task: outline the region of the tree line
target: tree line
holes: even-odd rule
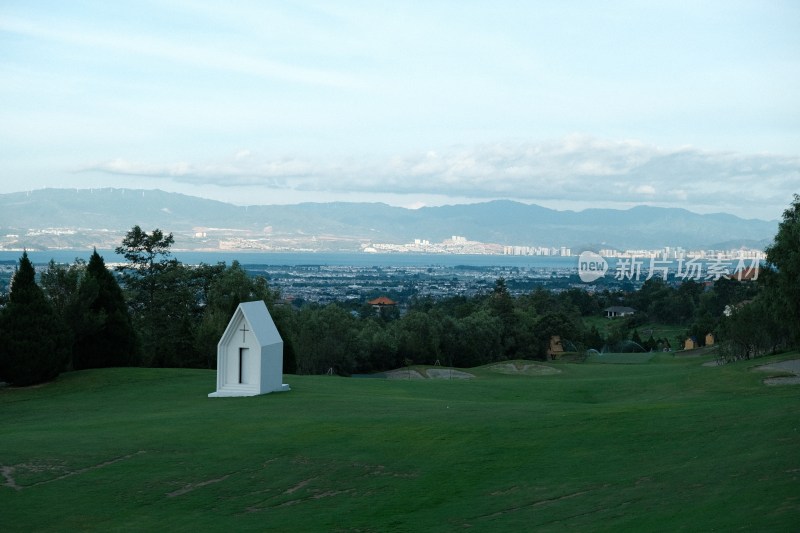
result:
[[[71,266],[50,262],[38,281],[27,253],[23,253],[0,311],[0,380],[22,386],[50,380],[63,371],[116,366],[215,368],[217,343],[239,302],[265,300],[284,341],[284,371],[313,374],[331,371],[344,375],[381,371],[413,363],[468,367],[511,359],[546,359],[552,337],[561,337],[567,350],[614,349],[627,339],[647,349],[680,349],[681,338],[642,338],[638,328],[652,322],[683,326],[687,335],[702,339],[712,331],[721,342],[720,355],[726,359],[748,358],[800,345],[800,196],[795,195],[793,204],[786,210],[757,283],[721,278],[711,285],[690,281],[676,285],[654,276],[638,290],[590,292],[577,287],[558,292],[539,289],[513,297],[501,277],[486,294],[439,299],[415,298],[406,303],[404,313],[393,307],[374,309],[370,305],[346,303],[290,305],[260,276],[251,276],[239,263],[187,266],[172,257],[173,236],[156,229],[149,233],[134,225],[116,250],[127,262],[112,272],[95,249],[88,261],[76,260]],[[632,306],[638,312],[601,331],[586,318],[601,316],[603,308],[616,305]]]

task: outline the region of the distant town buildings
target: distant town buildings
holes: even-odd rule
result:
[[[429,240],[417,238],[412,243],[402,244],[378,243],[371,243],[362,247],[362,251],[368,253],[416,253],[449,254],[490,255],[502,255],[503,249],[502,245],[469,240],[465,237],[455,235],[438,243],[433,243]]]
[[[653,259],[669,261],[683,259],[722,260],[734,260],[743,259],[760,261],[766,258],[765,252],[761,250],[744,248],[737,248],[725,250],[708,249],[686,250],[681,247],[668,247],[653,249],[629,249],[625,250],[609,249],[600,249],[598,254],[604,258],[633,259]],[[562,246],[558,248],[553,247],[503,246],[503,255],[532,256],[573,256],[570,248]]]
[[[197,226],[183,234],[175,235],[181,244],[174,249],[205,251],[302,252],[334,251],[339,252],[392,253],[489,255],[559,257],[576,257],[586,249],[574,250],[567,245],[555,243],[528,245],[514,245],[480,242],[461,235],[453,235],[437,243],[421,236],[403,244],[366,242],[359,238],[324,234],[317,235],[301,233],[276,235],[270,225],[253,229],[239,229]],[[15,251],[45,249],[81,249],[87,247],[86,242],[99,249],[112,249],[119,244],[122,237],[121,230],[52,227],[40,229],[31,229],[0,234],[0,251]],[[686,249],[680,246],[665,246],[651,249],[627,249],[605,248],[592,251],[607,259],[648,259],[666,261],[695,259],[709,261],[741,260],[760,261],[766,259],[764,250],[746,248],[718,249]]]
[[[462,236],[453,236],[439,243],[434,243],[427,239],[417,238],[412,242],[405,244],[373,243],[362,245],[362,251],[368,253],[422,253],[445,254],[498,254],[512,256],[572,257],[578,255],[568,246],[546,246],[502,245],[469,240]],[[734,260],[743,259],[759,261],[765,259],[765,254],[762,250],[743,248],[723,250],[709,249],[687,250],[682,247],[667,247],[652,249],[601,249],[598,254],[604,258],[636,259],[654,259],[668,261],[682,259],[723,260]]]
[[[503,246],[503,255],[526,256],[572,256],[571,249],[563,246],[559,247],[533,246]]]
[[[759,260],[765,259],[766,255],[763,250],[744,248],[737,248],[724,250],[708,249],[686,250],[681,247],[665,247],[657,249],[631,249],[627,250],[601,249],[598,254],[605,258],[647,258],[667,260],[687,259],[728,260],[742,259]]]

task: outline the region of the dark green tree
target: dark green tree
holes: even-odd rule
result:
[[[501,354],[510,357],[515,357],[519,349],[520,341],[517,336],[519,330],[519,326],[515,312],[515,304],[514,299],[508,291],[505,279],[501,277],[496,280],[495,285],[492,292],[487,299],[487,303],[491,316],[497,319],[495,326],[499,328],[502,350]]]
[[[61,323],[66,326],[67,337],[67,344],[70,348],[70,354],[72,354],[76,327],[85,318],[79,307],[79,291],[86,269],[86,261],[77,258],[72,265],[60,264],[51,259],[46,270],[40,274],[39,283],[41,288]],[[72,362],[71,357],[65,362],[63,370],[72,370]]]
[[[407,313],[398,323],[398,354],[401,359],[407,359],[419,364],[433,364],[443,356],[441,349],[443,339],[442,335],[443,331],[444,316],[439,309],[435,308],[428,311],[414,310]]]
[[[568,316],[562,313],[547,313],[539,318],[536,323],[536,331],[538,340],[537,347],[537,356],[541,359],[546,359],[551,338],[558,335],[562,341],[579,338],[580,329],[576,323]]]
[[[295,332],[297,329],[297,321],[296,312],[290,304],[286,303],[280,303],[276,300],[272,305],[267,304],[275,324],[283,341],[283,370],[284,374],[295,374],[297,371],[297,358],[294,345]]]
[[[643,311],[655,316],[660,317],[663,313],[661,308],[665,299],[667,299],[673,290],[666,284],[663,278],[659,277],[654,277],[646,280],[638,291],[632,293],[628,299],[628,304],[639,312]]]
[[[123,256],[128,261],[127,265],[118,267],[122,272],[125,288],[131,292],[130,302],[135,312],[141,312],[144,308],[153,306],[157,297],[157,292],[163,288],[157,276],[171,267],[175,267],[178,261],[169,259],[171,252],[170,248],[174,241],[172,233],[165,236],[160,229],[155,229],[149,234],[143,230],[136,224],[124,237],[120,246],[115,249],[115,253]]]
[[[72,265],[57,264],[54,260],[50,261],[46,270],[41,273],[39,283],[45,295],[50,302],[55,312],[67,323],[70,316],[74,314],[80,285],[86,268],[86,262],[81,259],[76,259]]]
[[[0,379],[17,386],[31,385],[51,380],[59,374],[69,356],[68,337],[66,329],[35,280],[35,269],[24,251],[12,280],[9,302],[0,314]]]
[[[558,300],[564,304],[571,306],[577,309],[581,316],[594,316],[600,314],[600,307],[597,298],[593,295],[582,289],[578,288],[570,288],[558,294]]]
[[[508,354],[508,358],[517,359],[517,358],[528,359],[533,359],[539,357],[539,338],[537,332],[537,322],[540,317],[536,313],[534,309],[530,308],[526,310],[517,308],[515,311],[515,322],[516,332],[513,334],[516,342],[516,349],[514,353]]]
[[[596,326],[593,324],[584,336],[584,340],[583,341],[586,347],[590,349],[594,349],[599,351],[602,349],[604,342],[603,338]]]
[[[528,294],[521,297],[519,304],[523,309],[532,311],[537,315],[541,316],[547,313],[553,312],[557,309],[558,305],[557,301],[553,293],[543,287],[539,286]]]
[[[758,298],[753,301],[736,309],[721,322],[720,329],[725,342],[723,346],[723,356],[726,360],[751,359],[765,354],[773,347],[767,326],[771,321],[771,317],[768,311],[765,300]]]
[[[489,298],[488,303],[492,313],[502,320],[509,319],[513,312],[514,306],[513,298],[511,296],[508,291],[505,279],[501,277],[495,281],[495,285]]]
[[[361,325],[358,335],[358,354],[354,372],[365,373],[400,367],[401,363],[397,356],[397,340],[394,334],[396,329],[385,322],[381,317],[372,316],[361,321]]]
[[[714,333],[717,328],[717,324],[718,320],[714,319],[709,312],[705,311],[697,313],[697,314],[693,323],[687,332],[687,337],[694,337],[700,346],[705,345],[706,334]]]
[[[479,310],[470,315],[456,321],[452,339],[447,345],[455,353],[449,359],[453,360],[452,366],[467,367],[477,366],[500,360],[506,359],[501,333],[503,329],[500,318],[484,310]]]
[[[357,331],[354,316],[336,304],[330,304],[323,307],[309,306],[300,311],[297,319],[298,324],[293,345],[296,349],[297,361],[297,372],[305,374],[322,374],[332,369],[334,373],[346,375],[352,373],[357,353]]]
[[[631,336],[631,341],[641,346],[643,345],[643,341],[637,329],[634,329],[634,330]]]
[[[284,353],[291,349],[291,342],[286,330],[286,323],[282,312],[276,312],[274,308],[278,295],[270,289],[265,279],[261,276],[251,277],[236,260],[231,265],[222,269],[212,268],[202,265],[196,269],[198,279],[202,278],[200,299],[204,304],[202,308],[202,317],[196,331],[195,344],[197,349],[207,361],[206,366],[216,368],[216,350],[217,344],[237,306],[242,302],[262,300],[267,304],[284,341]],[[198,275],[204,272],[203,276]]]
[[[115,249],[116,253],[124,256],[127,261],[137,270],[152,272],[157,269],[163,264],[163,258],[171,255],[170,247],[174,244],[174,238],[172,233],[165,235],[161,229],[155,229],[149,234],[143,230],[136,224],[125,236],[120,246]]]
[[[75,334],[73,349],[73,368],[77,370],[91,368],[126,366],[133,366],[139,363],[137,338],[122,291],[115,277],[107,268],[102,257],[94,250],[80,285],[76,317],[73,321]]]
[[[206,360],[196,351],[194,335],[200,312],[199,308],[197,280],[192,270],[174,259],[170,259],[170,247],[175,242],[172,234],[165,235],[159,228],[148,234],[137,225],[129,231],[115,252],[128,259],[128,264],[119,267],[132,318],[141,343],[142,362],[145,366],[166,367],[206,367]]]
[[[783,217],[773,243],[766,250],[768,265],[776,270],[773,276],[767,276],[768,282],[769,297],[774,299],[783,322],[787,325],[794,344],[800,346],[800,195],[795,194],[791,206],[783,212]]]
[[[176,261],[171,261],[153,275],[154,294],[150,304],[141,314],[138,322],[143,349],[143,358],[147,366],[162,367],[207,367],[206,359],[197,351],[195,341],[196,329],[200,319],[200,310],[196,296],[196,288],[193,283],[192,269]]]
[[[649,337],[642,346],[644,347],[646,351],[650,352],[658,349],[658,343],[651,333]]]

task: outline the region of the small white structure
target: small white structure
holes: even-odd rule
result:
[[[282,384],[283,370],[283,341],[263,301],[244,302],[238,306],[218,344],[217,353],[217,390],[208,396],[213,397],[253,396],[273,392],[289,390],[289,385]]]
[[[607,318],[612,318],[629,316],[635,314],[636,310],[630,307],[620,306],[611,306],[604,310]]]

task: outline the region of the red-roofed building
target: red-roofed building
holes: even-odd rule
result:
[[[382,296],[369,301],[368,300],[368,304],[373,306],[374,308],[378,309],[389,306],[396,306],[398,303],[385,296]]]
[[[375,311],[376,314],[380,316],[386,317],[395,316],[398,303],[385,296],[381,296],[367,302]]]

